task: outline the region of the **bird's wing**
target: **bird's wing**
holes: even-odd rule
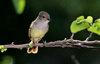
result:
[[[31,40],[32,40],[31,37],[31,33],[32,27],[34,24],[34,22],[32,22],[29,28],[28,35],[30,39]]]

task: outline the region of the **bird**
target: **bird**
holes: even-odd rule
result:
[[[50,16],[49,13],[48,13],[44,11],[40,11],[36,19],[33,21],[32,22],[30,25],[28,33],[28,35],[30,39],[32,44],[36,43],[40,43],[39,42],[45,35],[48,31],[49,29]],[[32,47],[27,49],[27,53],[31,54],[30,53],[36,54],[37,52],[38,54],[38,46],[34,46]]]

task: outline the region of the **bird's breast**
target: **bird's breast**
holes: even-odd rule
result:
[[[47,31],[36,29],[32,29],[31,32],[31,36],[34,38],[42,38],[44,36]]]
[[[33,26],[33,28],[31,30],[31,37],[34,38],[41,38],[46,34],[48,30],[48,26],[40,26],[42,25],[38,26],[40,25],[36,26],[37,25]]]

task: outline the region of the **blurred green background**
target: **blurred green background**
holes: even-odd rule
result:
[[[37,16],[40,11],[45,11],[49,13],[51,17],[51,22],[49,23],[50,27],[49,31],[43,39],[43,40],[50,41],[63,40],[66,36],[66,38],[70,38],[71,34],[70,30],[70,26],[73,20],[74,20],[78,17],[82,15],[86,17],[89,16],[93,16],[94,20],[100,17],[100,0],[26,0],[26,3],[24,12],[21,14],[20,15],[16,13],[15,9],[13,5],[12,0],[1,0],[0,5],[0,45],[3,44],[10,44],[11,42],[15,42],[15,44],[18,44],[27,43],[30,41],[28,35],[28,29],[30,24]],[[26,53],[26,49],[21,50],[17,49],[9,49],[5,52],[4,53],[0,53],[0,62],[2,62],[4,57],[6,56],[10,56],[10,58],[12,58],[14,62],[14,64],[75,64],[71,58],[72,55],[74,54],[80,63],[81,64],[100,64],[100,50],[81,49],[71,48],[47,48],[43,47],[45,48],[39,48],[39,50],[38,54],[34,55],[35,54],[28,54]],[[90,33],[85,30],[80,32],[75,35],[74,39],[85,40],[85,39],[89,34]],[[89,40],[100,40],[100,36],[93,34],[93,37]]]

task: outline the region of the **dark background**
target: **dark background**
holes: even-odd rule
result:
[[[28,29],[30,24],[37,16],[39,12],[43,10],[44,11],[48,12],[50,14],[51,18],[52,19],[50,23],[49,22],[50,27],[49,31],[43,39],[43,40],[50,41],[63,40],[66,36],[66,38],[70,38],[71,34],[70,30],[70,26],[73,20],[74,20],[78,17],[82,15],[86,17],[89,16],[93,16],[94,20],[98,18],[100,18],[100,0],[26,0],[26,6],[24,11],[23,14],[20,15],[16,14],[14,7],[11,0],[1,0],[0,5],[0,45],[3,44],[10,44],[11,42],[15,42],[15,44],[19,44],[26,43],[30,42],[28,35]],[[74,54],[79,62],[81,63],[79,64],[100,64],[100,50],[83,49],[69,48],[47,48],[43,47],[45,48],[39,48],[39,50],[38,54],[27,54],[26,49],[21,50],[17,49],[7,49],[9,50],[3,53],[0,53],[0,61],[2,61],[3,56],[11,56],[14,60],[14,64],[75,64],[71,58],[72,55]],[[74,39],[85,40],[85,39],[89,34],[90,33],[86,30],[80,32],[75,35]],[[99,40],[100,38],[100,36],[93,34],[93,37],[89,40]]]

